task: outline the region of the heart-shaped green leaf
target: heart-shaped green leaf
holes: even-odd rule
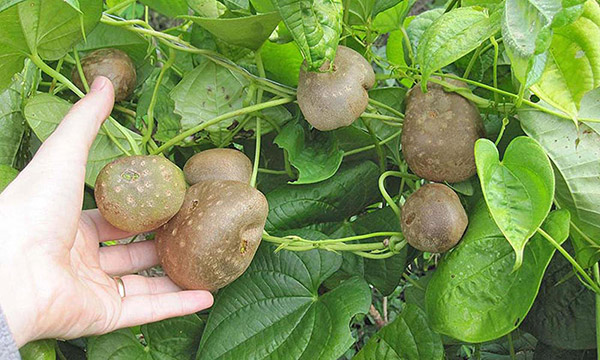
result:
[[[537,233],[525,247],[523,265],[513,272],[512,267],[515,257],[514,252],[494,222],[482,200],[473,209],[470,214],[468,229],[459,245],[442,260],[426,288],[426,309],[432,328],[438,332],[466,342],[479,343],[499,338],[514,330],[523,320],[534,302],[545,271],[555,251],[554,246]],[[550,213],[543,225],[543,229],[559,243],[564,242],[569,234],[569,213],[565,209]]]
[[[521,266],[523,259],[523,250],[527,242],[543,222],[550,210],[554,194],[555,180],[551,164],[542,147],[533,139],[526,137],[517,137],[507,147],[503,160],[499,161],[499,154],[495,144],[486,139],[479,139],[475,145],[475,159],[483,193],[490,212],[494,220],[516,253],[515,269]]]
[[[407,304],[400,315],[391,323],[384,327],[374,335],[353,359],[356,360],[375,360],[379,359],[400,360],[421,360],[423,359],[434,360],[444,359],[444,352],[442,342],[439,334],[435,333],[429,326],[425,312],[416,305],[412,304]]]
[[[274,232],[300,228],[314,224],[342,221],[359,212],[378,198],[379,192],[377,183],[379,174],[377,165],[370,161],[364,161],[359,163],[352,163],[342,166],[334,176],[322,182],[316,184],[290,185],[281,186],[267,193],[266,196],[269,203],[269,213],[265,229],[270,232]]]
[[[263,245],[259,249],[250,267],[239,279],[220,291],[209,317],[198,352],[197,360],[228,359],[309,359],[336,360],[355,342],[348,327],[349,321],[355,314],[367,312],[371,301],[370,289],[365,281],[356,277],[345,281],[331,291],[321,294],[319,289],[322,282],[339,268],[342,260],[340,255],[330,252],[315,250],[304,252],[281,251],[276,253],[273,246]]]

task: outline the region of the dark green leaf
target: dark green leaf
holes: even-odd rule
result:
[[[595,316],[591,316],[595,313],[595,297],[593,292],[587,289],[573,273],[572,265],[562,256],[556,256],[549,265],[540,288],[539,294],[531,310],[524,321],[524,329],[533,335],[541,342],[559,348],[576,350],[596,348]]]
[[[19,352],[23,360],[56,360],[56,352],[55,350],[56,340],[52,339],[46,340],[40,340],[29,343],[19,349]]]
[[[188,6],[186,0],[141,0],[139,1],[148,6],[154,10],[160,13],[168,16],[173,17],[180,15],[188,15]]]
[[[377,199],[379,192],[377,183],[379,174],[377,166],[369,161],[358,163],[351,163],[342,167],[333,177],[318,184],[296,185],[285,185],[266,194],[269,204],[269,214],[266,225],[267,231],[297,229],[311,224],[341,221],[355,214]]]
[[[550,162],[542,147],[534,140],[528,137],[522,136],[511,141],[504,154],[504,158],[500,162],[498,150],[490,140],[482,139],[478,140],[475,145],[475,158],[482,191],[492,217],[516,253],[515,269],[521,265],[523,258],[523,251],[527,242],[540,226],[551,209],[555,185],[552,167]]]
[[[390,295],[398,285],[402,277],[406,264],[407,249],[405,247],[400,253],[390,258],[384,259],[364,259],[364,276],[366,280],[376,288],[385,296]],[[385,207],[358,217],[355,221],[351,223],[352,228],[357,235],[365,234],[374,232],[393,231],[401,231],[400,222],[393,210],[389,207]],[[383,241],[385,239],[380,237],[362,241],[369,242]]]
[[[560,206],[570,211],[573,224],[577,229],[572,230],[572,236],[576,249],[576,256],[579,262],[585,266],[590,266],[598,260],[598,250],[600,243],[600,168],[590,164],[598,164],[600,160],[600,127],[597,123],[579,124],[579,131],[572,122],[534,109],[527,110],[523,109],[519,113],[523,129],[528,135],[537,140],[547,153],[555,166],[556,184],[556,190],[555,199]],[[600,90],[595,90],[589,94],[589,99],[581,109],[582,113],[599,115],[595,106],[600,98]]]
[[[533,360],[563,360],[567,359],[586,360],[597,360],[596,350],[571,350],[561,349],[547,345],[540,341],[537,344],[533,358]]]
[[[149,360],[194,359],[204,326],[204,322],[196,314],[174,318],[144,325],[140,328],[147,345],[143,346],[130,329],[121,329],[105,335],[90,338],[88,342],[88,360],[128,360],[132,359]]]
[[[384,327],[375,334],[357,355],[354,360],[365,360],[369,359],[376,360],[380,359],[399,360],[420,360],[424,359],[435,360],[444,358],[444,351],[440,335],[436,333],[429,327],[425,312],[416,305],[406,304],[401,314],[391,323]]]
[[[298,180],[292,183],[297,184],[307,184],[316,183],[327,179],[334,175],[341,164],[343,157],[343,151],[339,149],[336,138],[332,133],[317,131],[312,131],[305,126],[298,120],[287,123],[281,130],[274,140],[277,145],[288,152],[290,163],[298,170],[299,174]]]
[[[271,358],[336,360],[355,342],[348,327],[349,321],[356,313],[367,313],[371,300],[369,286],[359,278],[349,279],[325,294],[318,293],[320,284],[340,267],[341,257],[333,253],[315,250],[304,252],[281,251],[274,254],[274,247],[264,244],[259,249],[251,265],[241,277],[219,293],[208,320],[198,353],[197,360],[218,359],[264,359]]]
[[[496,339],[507,334],[519,326],[532,305],[538,291],[545,270],[555,251],[554,247],[537,233],[525,247],[523,264],[519,269],[512,271],[516,255],[489,214],[484,202],[480,202],[471,213],[469,226],[461,242],[440,263],[427,288],[426,295],[426,307],[430,322],[434,330],[462,341],[477,343]],[[569,212],[561,210],[550,213],[542,228],[561,244],[568,236]]]
[[[367,146],[373,146],[373,139],[368,132],[361,127],[364,127],[361,121],[356,121],[350,126],[344,127],[331,131],[337,139],[340,147],[346,153],[344,156],[345,160],[351,159],[354,160],[367,160],[377,161],[378,158],[375,149],[370,150],[348,155],[347,152]]]
[[[24,111],[25,117],[29,125],[40,140],[45,141],[53,132],[72,106],[69,102],[54,96],[45,93],[41,93],[27,100]],[[106,164],[119,157],[124,156],[121,151],[108,137],[102,128],[98,134],[90,149],[86,170],[86,183],[93,187],[98,173]],[[129,144],[119,130],[111,122],[105,122],[106,126],[125,149],[131,150]],[[129,132],[135,141],[141,141],[141,136],[126,129],[123,130]]]
[[[425,275],[421,277],[414,281],[416,285],[412,284],[404,290],[404,295],[406,303],[416,305],[425,311],[425,300],[426,290],[429,283],[435,271],[428,271]]]
[[[425,32],[419,43],[417,53],[417,61],[420,65],[425,81],[432,73],[453,62],[477,48],[481,43],[497,32],[500,28],[501,11],[495,11],[490,14],[484,9],[477,7],[461,7],[444,14],[436,20]]]
[[[150,354],[144,352],[144,347],[135,336],[130,329],[121,329],[101,336],[89,338],[88,342],[87,351],[89,360],[122,360],[129,359],[152,360]]]
[[[269,37],[281,19],[279,13],[275,12],[235,18],[213,18],[190,16],[184,17],[192,20],[210,32],[217,37],[229,44],[244,47],[253,50],[258,50]]]
[[[342,16],[343,8],[341,0],[272,0],[273,4],[280,14],[285,24],[291,33],[299,48],[308,64],[309,70],[317,70],[327,61],[331,61],[334,59],[342,28]]]

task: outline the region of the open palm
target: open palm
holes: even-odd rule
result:
[[[102,122],[108,117],[113,105],[113,90],[110,81],[104,78],[97,78],[89,94],[75,105],[56,130],[41,147],[32,161],[0,196],[0,226],[3,230],[3,236],[0,240],[0,304],[19,347],[30,340],[51,337],[68,338],[103,333],[116,329],[188,314],[212,306],[212,295],[205,291],[182,291],[167,278],[148,278],[137,275],[128,275],[157,264],[157,255],[152,241],[100,248],[98,244],[103,241],[125,238],[132,235],[115,228],[105,221],[97,210],[81,211],[87,157],[89,149]],[[114,276],[122,276],[127,295],[122,299],[118,292]]]

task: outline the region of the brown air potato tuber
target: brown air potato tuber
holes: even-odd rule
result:
[[[336,55],[331,71],[327,71],[331,65],[327,61],[321,68],[321,72],[306,72],[306,61],[300,70],[297,92],[297,100],[305,119],[317,129],[323,131],[332,130],[352,124],[366,109],[368,102],[368,90],[375,84],[375,75],[371,66],[358,52],[343,46],[338,46]]]
[[[135,88],[136,84],[136,71],[134,63],[126,53],[117,49],[107,48],[93,51],[86,56],[81,60],[82,69],[88,84],[91,85],[97,76],[104,76],[111,80],[114,88],[115,96],[115,101],[121,101],[129,97]],[[77,87],[83,90],[84,86],[76,66],[72,71],[72,80]]]
[[[468,217],[456,193],[446,185],[440,184],[426,184],[409,197],[402,208],[401,225],[404,236],[408,243],[418,250],[435,253],[442,253],[455,246],[460,240],[468,224]]]
[[[95,184],[95,198],[99,209],[105,219],[117,228],[127,231],[138,233],[152,230],[164,224],[176,214],[183,202],[187,186],[182,171],[175,165],[163,157],[159,156],[130,156],[120,158],[108,164],[100,171]]]
[[[252,164],[249,158],[243,153],[235,149],[221,148],[216,148],[203,151],[192,156],[186,163],[183,169],[187,182],[192,185],[202,181],[213,180],[224,180],[239,181],[245,183],[249,183],[252,175]]]
[[[485,136],[483,124],[478,110],[474,104],[457,93],[447,92],[440,85],[429,82],[427,86],[429,92],[423,93],[419,84],[415,85],[409,92],[406,99],[406,109],[402,137],[402,152],[411,170],[420,177],[434,182],[460,182],[470,177],[476,173],[476,167],[474,157],[474,144],[478,138]],[[445,80],[453,85],[467,87],[464,83],[451,79]]]
[[[176,284],[185,289],[200,289],[214,291],[223,287],[235,280],[247,269],[260,243],[268,212],[268,202],[261,192],[244,183],[236,181],[202,181],[188,188],[184,203],[177,215],[156,232],[156,245],[159,258],[166,273]]]

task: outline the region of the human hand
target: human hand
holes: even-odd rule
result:
[[[97,210],[81,211],[83,199],[85,168],[89,149],[102,123],[110,114],[114,101],[113,85],[107,78],[99,77],[93,83],[89,94],[75,104],[52,135],[46,140],[30,163],[0,195],[0,226],[3,235],[0,239],[0,303],[16,342],[19,347],[30,341],[43,338],[72,338],[88,335],[105,333],[117,329],[193,313],[212,306],[213,297],[208,291],[182,291],[166,277],[148,278],[137,275],[128,275],[157,264],[158,260],[153,241],[99,248],[99,242],[127,237],[132,235],[115,228],[105,221]],[[113,276],[122,275],[127,295],[121,299]]]

